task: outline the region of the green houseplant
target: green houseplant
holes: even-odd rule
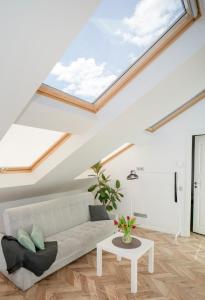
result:
[[[93,170],[97,177],[97,183],[89,187],[88,191],[91,192],[95,192],[95,199],[98,199],[105,207],[107,211],[112,211],[113,209],[117,209],[117,203],[121,201],[121,198],[125,196],[120,192],[121,190],[121,184],[119,180],[116,180],[112,185],[110,178],[110,176],[105,175],[105,171],[102,165],[99,161],[98,163],[93,166],[92,167],[92,171]]]

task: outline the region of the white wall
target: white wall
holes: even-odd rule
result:
[[[205,133],[205,100],[190,109],[182,115],[153,134],[145,133],[136,139],[135,146],[105,165],[107,172],[111,174],[114,178],[118,178],[122,181],[123,192],[125,197],[118,209],[120,214],[130,214],[133,206],[133,211],[141,213],[147,214],[148,218],[137,218],[138,222],[141,226],[162,231],[176,234],[180,232],[184,235],[188,235],[189,231],[190,211],[190,202],[191,196],[190,192],[191,178],[191,147],[190,138],[192,134]],[[138,171],[139,180],[127,181],[126,177],[129,173],[131,169],[135,169],[138,167],[143,167],[145,171]],[[174,203],[174,172],[178,171],[178,203]]]

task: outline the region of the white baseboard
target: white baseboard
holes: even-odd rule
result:
[[[177,234],[179,233],[175,233],[177,232],[169,228],[163,227],[164,228],[152,225],[142,224],[138,224],[137,227],[139,226],[141,228],[150,229],[148,230],[158,231],[164,233],[172,234],[176,236],[176,234]]]

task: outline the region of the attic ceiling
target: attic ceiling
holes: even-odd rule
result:
[[[61,0],[59,6],[59,1],[40,0],[34,1],[29,1],[24,0],[20,1],[2,1],[0,4],[0,34],[2,42],[0,49],[1,83],[1,100],[4,108],[0,110],[0,138],[6,133],[11,124],[15,122],[19,115],[29,102],[35,92],[46,77],[52,67],[62,54],[67,45],[71,42],[83,26],[99,2],[98,0],[87,0],[86,2],[81,0],[71,1]]]
[[[41,95],[35,94],[32,98],[29,104],[22,113],[21,113],[16,122],[22,125],[26,125],[36,127],[45,128],[51,130],[70,132],[75,135],[81,135],[93,127],[97,119],[93,114],[89,113],[82,112],[74,108],[64,104],[60,102],[52,101],[46,97]]]
[[[2,76],[2,93],[1,102],[5,109],[0,111],[0,133],[2,137],[12,123],[63,132],[72,132],[72,137],[31,174],[16,174],[0,175],[0,201],[12,200],[69,189],[83,187],[83,181],[76,183],[73,179],[84,171],[97,161],[125,143],[135,143],[137,136],[141,136],[146,128],[174,110],[203,89],[205,85],[205,23],[204,14],[184,33],[133,80],[128,84],[96,115],[56,101],[52,101],[41,95],[34,94],[40,84],[60,57],[68,44],[83,26],[99,1],[87,1],[74,1],[71,12],[69,1],[64,1],[60,7],[57,2],[43,1],[36,1],[32,3],[22,2],[22,8],[17,5],[3,4],[4,12],[0,8],[0,18],[6,22],[6,36],[16,36],[12,41],[8,39],[1,50],[0,60],[6,72]],[[9,21],[9,13],[17,17]],[[0,26],[0,34],[4,36],[5,32]],[[201,6],[203,12],[205,0],[203,0]],[[24,42],[23,37],[31,37]],[[16,52],[12,52],[16,46]],[[83,8],[79,12],[79,7]],[[36,47],[31,48],[36,43]],[[46,16],[44,13],[47,8]]]

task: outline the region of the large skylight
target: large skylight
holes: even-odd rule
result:
[[[112,85],[151,47],[186,13],[182,0],[108,0],[103,0],[85,27],[68,48],[62,58],[54,67],[45,81],[44,84],[64,92],[88,102],[93,103]]]
[[[31,127],[13,124],[0,142],[0,168],[26,168],[30,167],[52,146],[60,139],[64,136],[64,133]]]

